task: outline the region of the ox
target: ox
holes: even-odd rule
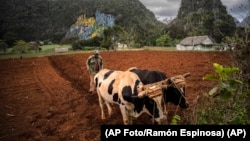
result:
[[[162,91],[165,104],[166,103],[170,102],[177,106],[179,106],[184,109],[187,108],[188,108],[188,104],[185,98],[185,86],[176,86],[178,82],[181,82],[178,80],[176,80],[176,77],[171,77],[173,78],[168,79],[167,75],[163,72],[156,70],[138,69],[135,67],[133,67],[127,70],[133,72],[136,74],[137,74],[144,85],[155,83],[161,81],[167,80],[167,85],[166,87],[162,87]],[[183,75],[184,78],[190,76],[190,73],[187,73]]]
[[[119,105],[120,109],[123,119],[124,125],[132,124],[130,119],[128,118],[132,117],[136,119],[138,117],[143,113],[146,113],[153,117],[155,121],[160,125],[166,117],[163,112],[162,103],[162,98],[168,102],[172,102],[177,105],[180,104],[180,107],[187,108],[187,105],[183,94],[179,90],[175,90],[174,86],[168,85],[171,87],[163,87],[162,91],[164,95],[160,95],[152,98],[146,96],[145,91],[139,92],[137,91],[143,89],[144,84],[148,84],[167,79],[166,74],[155,71],[153,71],[150,73],[145,70],[139,70],[134,68],[127,71],[117,71],[106,69],[101,70],[96,74],[94,79],[99,100],[99,104],[101,109],[101,117],[103,120],[106,119],[103,108],[103,99],[108,109],[108,113],[110,117],[112,113],[112,109],[109,103],[114,103]],[[173,79],[169,79],[169,85]],[[168,94],[169,92],[173,92],[173,95]],[[150,76],[153,78],[149,80]]]
[[[160,107],[158,106],[154,106],[157,104],[155,100],[156,100],[160,101],[160,97],[155,98],[151,99],[148,97],[139,98],[137,89],[143,86],[143,84],[135,73],[128,71],[117,71],[105,69],[103,69],[97,73],[94,78],[94,81],[96,85],[96,90],[98,95],[99,103],[101,110],[101,117],[103,120],[106,119],[104,112],[103,105],[104,101],[107,107],[109,116],[111,116],[112,112],[112,107],[111,109],[110,103],[113,103],[118,104],[123,118],[123,121],[125,125],[130,124],[132,124],[130,119],[128,118],[132,117],[136,118],[140,116],[142,113],[146,113],[154,117],[157,122],[160,123],[160,117],[162,118],[164,116],[161,110],[160,111],[156,108],[154,107]]]

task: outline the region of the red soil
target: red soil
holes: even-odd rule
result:
[[[114,114],[111,118],[101,122],[100,114],[100,110],[98,102],[97,95],[88,93],[89,83],[89,77],[86,69],[85,62],[90,53],[86,54],[62,55],[48,57],[32,58],[12,59],[0,60],[0,140],[9,141],[45,140],[50,141],[68,140],[81,141],[89,140],[96,141],[100,141],[100,126],[103,124],[122,124],[122,118],[119,109],[117,105],[113,105]],[[191,76],[187,78],[187,92],[186,96],[189,103],[192,105],[196,98],[206,92],[216,84],[210,81],[203,81],[202,78],[205,74],[214,73],[212,64],[215,62],[226,66],[231,63],[231,58],[229,53],[225,52],[172,52],[150,51],[125,51],[123,52],[101,52],[104,62],[104,67],[109,69],[120,70],[125,70],[131,67],[135,67],[143,69],[153,69],[165,72],[169,77],[190,72]],[[151,124],[150,118],[146,115],[142,115],[135,124]],[[186,110],[178,109],[178,114],[185,118],[185,111],[192,110],[192,106]],[[170,115],[177,109],[173,105],[169,110]],[[186,124],[183,120],[180,124]]]

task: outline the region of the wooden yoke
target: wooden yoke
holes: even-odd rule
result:
[[[142,87],[140,87],[136,90],[138,90],[138,97],[142,97],[147,96],[150,98],[153,98],[162,94],[162,88],[163,86],[166,87],[168,86],[168,79],[167,79],[157,82],[145,85]]]
[[[166,79],[161,81],[149,84],[137,88],[138,93],[138,97],[141,97],[139,98],[146,96],[150,97],[148,98],[153,98],[162,94],[162,88],[167,88],[169,85],[169,80],[171,81],[179,88],[185,87],[186,83],[185,78],[190,76],[192,74],[188,73],[186,73],[182,75],[179,75],[169,78]]]

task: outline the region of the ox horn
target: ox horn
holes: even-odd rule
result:
[[[191,73],[186,73],[182,75],[184,78],[191,76]]]

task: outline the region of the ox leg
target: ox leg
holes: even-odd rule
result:
[[[129,125],[133,125],[134,122],[136,117],[134,117],[134,112],[132,110],[128,110],[127,108],[127,112],[129,120]]]
[[[111,118],[112,114],[112,109],[109,102],[107,101],[105,101],[106,106],[108,110],[109,118]]]
[[[126,109],[125,105],[120,104],[120,107],[119,105],[121,113],[123,118],[124,125],[129,125],[128,113]]]
[[[99,93],[98,91],[98,95],[99,105],[101,109],[101,119],[104,120],[106,119],[103,107],[103,99]]]
[[[167,120],[167,115],[165,115],[163,111],[164,110],[164,106],[166,105],[162,105],[161,101],[163,101],[162,98],[163,97],[155,97],[157,98],[152,98],[156,101],[156,105],[154,106],[158,107],[159,113],[159,117],[154,119],[157,123],[158,124],[166,124]]]

